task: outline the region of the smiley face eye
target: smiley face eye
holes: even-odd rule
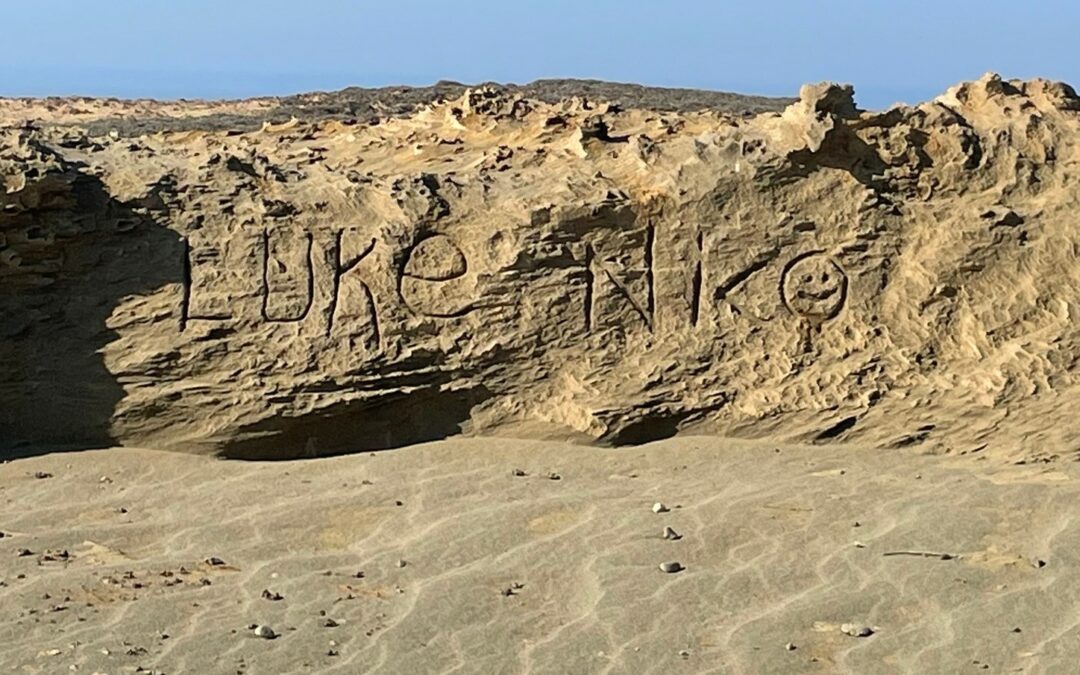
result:
[[[829,275],[827,272],[822,274],[822,279],[821,277],[822,282],[828,282],[829,280]]]
[[[813,278],[812,274],[804,274],[801,279],[802,282],[808,284],[812,282]]]

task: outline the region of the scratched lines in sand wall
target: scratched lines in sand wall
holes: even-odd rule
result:
[[[450,320],[499,304],[468,297],[476,286],[462,283],[471,270],[468,256],[449,234],[429,234],[407,248],[392,273],[394,298],[379,298],[372,278],[377,238],[359,235],[358,229],[340,229],[318,240],[312,232],[261,231],[257,245],[261,262],[255,292],[259,299],[258,319],[268,323],[303,323],[316,313],[323,317],[325,335],[329,338],[342,323],[360,323],[366,332],[365,344],[377,352],[382,340],[381,307],[390,300],[417,316]],[[656,225],[649,223],[642,231],[641,265],[620,267],[614,255],[604,256],[598,242],[584,241],[579,255],[584,330],[590,334],[606,328],[605,317],[613,305],[623,304],[649,334],[656,331]],[[779,270],[778,305],[811,324],[820,325],[836,317],[844,310],[849,295],[849,277],[839,262],[824,251],[815,249],[790,257]],[[221,245],[196,246],[185,236],[183,250],[183,277],[179,327],[182,333],[192,321],[222,322],[236,318],[226,252]],[[679,260],[691,269],[684,276],[689,298],[685,325],[694,330],[706,320],[707,308],[731,302],[730,296],[754,276],[779,263],[780,248],[770,249],[734,271],[722,269],[721,261],[709,255],[704,232],[697,231],[688,260]],[[329,278],[329,293],[322,311],[314,312],[316,278]]]

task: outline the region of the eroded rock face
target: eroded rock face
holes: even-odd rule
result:
[[[850,88],[809,85],[787,111],[748,119],[616,109],[579,100],[550,105],[483,89],[377,125],[291,122],[240,134],[188,131],[127,139],[87,136],[72,129],[11,126],[0,137],[0,443],[8,447],[121,443],[249,457],[289,457],[392,447],[465,431],[634,443],[678,433],[776,434],[807,440],[849,437],[892,446],[938,441],[946,450],[976,450],[1005,419],[1074,402],[1078,340],[1078,151],[1080,100],[1066,85],[985,78],[918,106],[868,114],[855,109]]]

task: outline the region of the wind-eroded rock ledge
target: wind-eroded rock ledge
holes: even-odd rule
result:
[[[550,104],[481,88],[402,117],[364,124],[295,121],[243,133],[184,131],[125,138],[65,128],[13,124],[0,135],[0,447],[11,449],[119,443],[251,457],[301,456],[390,447],[465,431],[634,443],[682,432],[854,440],[951,452],[980,452],[1011,428],[1009,454],[1041,458],[1068,451],[1080,351],[1080,333],[1071,321],[1080,299],[1078,152],[1080,100],[1066,84],[986,77],[923,104],[873,114],[856,110],[849,87],[810,85],[787,111],[752,117],[625,110],[579,99]]]

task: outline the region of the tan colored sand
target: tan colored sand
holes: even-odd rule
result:
[[[1069,672],[1079,657],[1077,509],[1080,472],[1074,463],[1009,465],[853,447],[796,447],[692,437],[623,450],[586,449],[561,444],[490,439],[456,440],[370,455],[278,463],[245,463],[130,449],[52,455],[0,465],[0,671],[29,673],[131,673],[944,673],[975,672]],[[270,641],[253,636],[249,624],[268,624],[282,636]],[[873,636],[853,638],[839,629],[846,622],[873,628]],[[949,553],[954,559],[884,554],[898,551]],[[678,560],[686,571],[665,575],[657,566]],[[675,542],[660,537],[666,525],[683,535]],[[662,501],[671,511],[656,515],[653,503]]]
[[[251,127],[263,102],[216,103],[0,101],[0,458],[30,456],[0,466],[0,670],[27,673],[841,673],[1072,672],[1080,658],[1076,524],[1080,265],[1080,96],[1062,83],[984,77],[923,104],[876,113],[855,110],[849,87],[809,85],[786,111],[749,117],[534,100],[488,88],[359,124],[319,117]],[[210,456],[295,459],[351,451],[351,456],[275,463],[221,461]],[[252,634],[258,624],[281,634],[271,641]],[[154,134],[138,132],[152,118],[166,119]],[[52,449],[127,446],[59,455]]]

